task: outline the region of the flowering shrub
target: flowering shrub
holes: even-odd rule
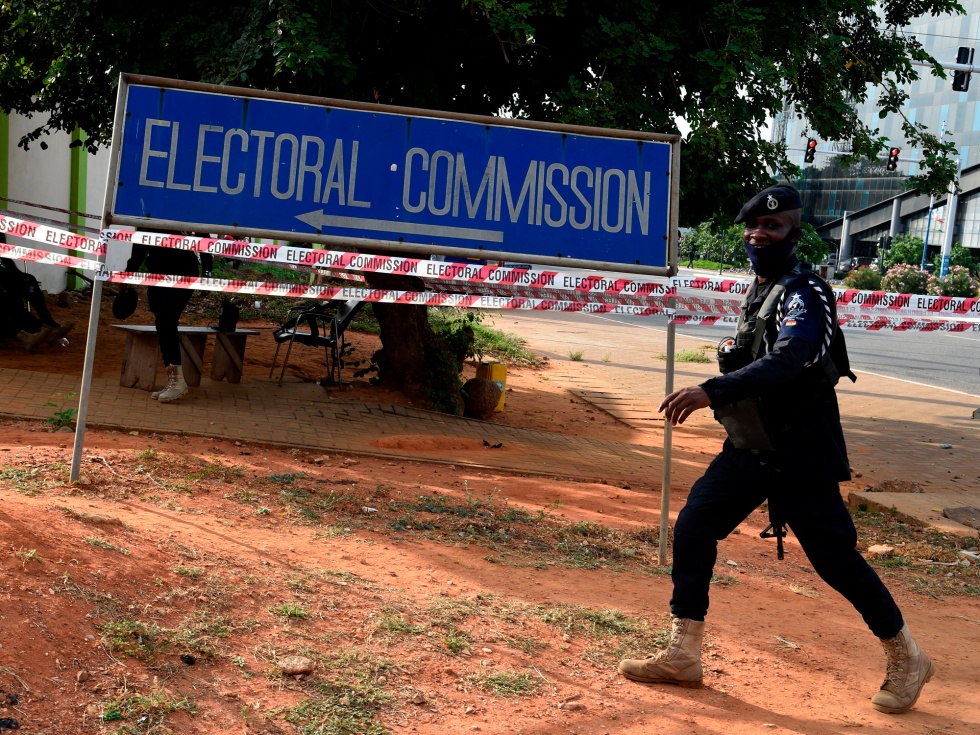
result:
[[[929,274],[916,266],[900,263],[890,267],[881,280],[881,287],[884,291],[908,294],[926,294]]]
[[[978,293],[978,281],[971,276],[968,266],[953,266],[944,278],[934,275],[929,277],[927,285],[927,293],[931,295],[961,297],[976,297]]]
[[[872,268],[863,266],[850,271],[844,280],[844,285],[851,289],[875,291],[881,289],[881,277],[876,267]]]

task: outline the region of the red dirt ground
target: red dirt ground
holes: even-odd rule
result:
[[[0,587],[0,733],[15,720],[26,733],[401,733],[751,734],[934,733],[966,735],[980,731],[976,676],[980,607],[976,595],[922,591],[915,570],[882,570],[919,640],[936,662],[939,672],[911,713],[897,717],[876,713],[868,704],[885,671],[880,647],[855,612],[817,579],[791,537],[785,562],[776,561],[773,545],[756,537],[766,518],[758,511],[721,545],[705,652],[704,690],[651,687],[624,681],[615,672],[618,657],[648,653],[665,622],[671,582],[656,565],[657,478],[642,478],[630,488],[326,452],[322,456],[226,441],[90,430],[80,484],[67,484],[72,438],[40,422],[0,421],[0,530],[4,538]],[[530,368],[510,370],[506,423],[639,443],[660,444],[660,435],[634,431],[571,396]],[[74,334],[69,347],[28,355],[17,349],[0,351],[0,365],[55,372],[80,372],[83,339]],[[102,328],[96,375],[116,375],[122,337]],[[405,396],[358,382],[341,400],[407,403]],[[282,675],[282,658],[299,654],[316,662],[314,673],[301,679]],[[305,349],[296,373],[314,379],[322,368]],[[86,318],[84,302],[55,310],[57,318]],[[369,355],[376,338],[352,335],[358,354]],[[267,368],[271,358],[256,339],[250,360]],[[678,510],[688,488],[679,487],[672,511]]]

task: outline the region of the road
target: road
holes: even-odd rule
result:
[[[852,368],[856,371],[863,371],[957,391],[980,397],[980,333],[961,334],[908,332],[900,333],[891,331],[869,332],[857,330],[846,330],[845,335]],[[686,326],[678,328],[676,334],[714,344],[735,331],[731,326],[717,327]],[[634,317],[622,315],[588,315],[588,318],[614,321],[632,325],[639,329],[652,329],[666,332],[666,320],[662,317]]]

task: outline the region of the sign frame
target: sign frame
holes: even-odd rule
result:
[[[366,103],[244,88],[184,81],[122,72],[120,76],[103,215],[103,227],[123,225],[147,229],[214,232],[216,222],[209,223],[135,216],[117,211],[116,195],[119,190],[122,145],[129,88],[134,85],[214,94],[233,97],[295,103],[311,106],[377,113],[386,113],[414,118],[473,123],[486,126],[562,133],[599,138],[665,143],[670,145],[665,243],[650,246],[659,255],[665,247],[665,265],[646,265],[579,258],[549,256],[491,249],[484,246],[467,247],[406,242],[402,240],[298,232],[238,226],[234,223],[222,224],[221,235],[267,239],[287,239],[293,241],[422,255],[440,255],[456,258],[494,260],[659,276],[673,276],[677,272],[680,136],[494,117]],[[657,235],[650,234],[651,242]]]

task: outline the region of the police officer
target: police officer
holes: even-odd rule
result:
[[[722,451],[694,485],[674,527],[671,612],[672,634],[667,649],[648,658],[621,660],[619,670],[628,679],[646,683],[668,683],[691,687],[702,687],[701,644],[718,541],[727,537],[752,511],[767,499],[777,535],[783,523],[790,527],[817,573],[855,607],[874,634],[882,640],[887,660],[886,679],[871,701],[875,710],[900,714],[910,709],[936,668],[912,637],[891,594],[856,549],[856,531],[837,484],[851,478],[834,386],[840,374],[849,374],[836,317],[833,294],[828,285],[802,266],[793,252],[800,237],[802,200],[796,188],[775,185],[762,191],[746,203],[734,222],[745,224],[744,243],[756,277],[743,301],[736,338],[724,341],[718,352],[722,376],[670,393],[659,407],[672,426],[682,423],[695,410],[711,407],[728,432]]]

